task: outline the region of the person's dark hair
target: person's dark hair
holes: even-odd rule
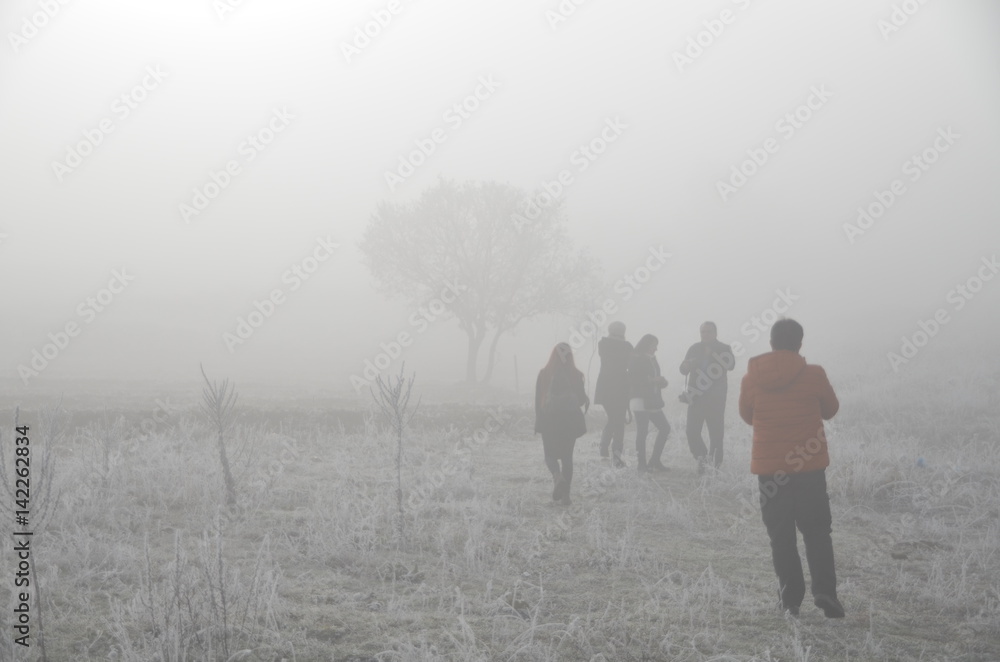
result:
[[[646,334],[637,342],[633,350],[638,353],[648,353],[650,348],[658,346],[658,341],[657,337],[651,334]]]
[[[796,321],[792,319],[783,318],[773,324],[770,331],[770,343],[773,350],[787,350],[798,351],[801,347],[804,334],[803,327]]]
[[[714,330],[717,331],[717,325],[712,321],[706,321],[702,323],[701,327],[709,327]]]
[[[572,374],[580,372],[575,366],[571,345],[564,342],[560,342],[554,347],[550,355],[550,359],[544,368],[551,374],[558,372],[567,372]]]

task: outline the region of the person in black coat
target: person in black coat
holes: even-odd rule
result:
[[[546,366],[540,371],[536,382],[535,399],[535,432],[542,435],[545,462],[552,475],[554,486],[552,499],[564,505],[570,505],[570,487],[573,471],[573,454],[576,440],[586,432],[584,413],[591,403],[585,389],[583,373],[575,367],[571,346],[566,343],[559,343],[555,347]]]
[[[723,462],[724,424],[728,385],[727,373],[735,368],[735,359],[731,346],[718,341],[715,322],[707,321],[700,326],[701,342],[693,344],[688,350],[680,367],[681,374],[686,376],[689,399],[686,433],[690,450],[698,464],[698,472],[703,474],[710,460],[715,469]],[[702,436],[702,427],[707,427],[710,445],[707,449]]]
[[[628,365],[634,348],[630,342],[625,339],[625,324],[616,320],[608,326],[608,335],[599,341],[598,350],[601,362],[595,390],[594,404],[602,405],[607,415],[607,422],[602,433],[600,445],[600,455],[605,458],[609,457],[609,445],[613,458],[615,468],[621,468],[626,466],[620,457],[623,451],[625,428],[628,409],[629,396]]]
[[[660,391],[669,384],[661,374],[660,368],[655,356],[658,345],[658,338],[648,333],[640,339],[636,345],[629,363],[628,370],[630,389],[630,408],[636,420],[636,447],[638,459],[638,471],[642,473],[648,470],[665,471],[666,467],[661,463],[661,455],[671,429],[663,411],[665,404]],[[646,455],[646,440],[650,421],[656,426],[658,431],[651,457],[647,464]]]

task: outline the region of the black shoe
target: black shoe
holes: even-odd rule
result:
[[[627,464],[616,454],[613,459],[613,467],[617,469],[627,468]]]
[[[603,459],[608,459],[610,456],[608,451],[606,450],[601,450],[600,453],[600,457]]]
[[[648,463],[648,470],[651,471],[665,472],[668,471],[668,468],[662,464],[659,460]]]
[[[779,611],[783,614],[786,612],[794,617],[798,617],[800,609],[799,606],[785,605],[778,603]]]
[[[830,618],[841,618],[845,617],[845,610],[837,598],[823,594],[814,595],[814,605],[823,610],[825,617]]]
[[[779,588],[778,593],[778,600],[777,604],[779,612],[783,614],[787,612],[794,617],[798,617],[800,610],[800,604],[785,604],[782,598],[782,592]]]

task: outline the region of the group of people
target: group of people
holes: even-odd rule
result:
[[[641,473],[666,470],[661,458],[671,427],[664,413],[663,391],[668,385],[656,357],[658,338],[646,333],[634,346],[625,337],[625,324],[615,321],[608,326],[608,335],[599,341],[598,348],[601,363],[593,402],[603,407],[607,416],[600,443],[600,456],[610,459],[616,468],[627,467],[622,457],[626,424],[633,418],[636,425],[637,470]],[[723,459],[724,415],[728,386],[727,373],[736,366],[731,346],[718,341],[716,324],[706,321],[700,328],[701,340],[689,348],[679,369],[688,382],[679,399],[688,405],[686,432],[689,448],[697,463],[700,474],[709,466],[719,468]],[[582,415],[590,406],[583,375],[575,366],[571,346],[560,342],[553,350],[536,383],[536,418],[535,431],[542,434],[546,463],[553,475],[555,500],[569,503],[569,485],[572,475],[572,457],[576,439],[586,431],[585,425],[581,427]],[[651,454],[647,457],[646,444],[651,423],[657,430]],[[701,433],[707,426],[709,442],[707,448]],[[561,396],[563,401],[559,407],[555,399]]]
[[[770,539],[774,568],[779,581],[779,607],[796,616],[806,591],[797,547],[796,528],[802,533],[811,577],[814,602],[830,618],[844,617],[844,610],[837,597],[831,532],[832,524],[824,470],[830,463],[822,423],[835,415],[840,405],[822,367],[808,364],[799,353],[804,333],[799,322],[781,318],[770,328],[771,352],[751,358],[740,387],[739,416],[754,429],[750,472],[758,476],[762,518]],[[608,417],[601,436],[600,453],[618,468],[627,466],[622,458],[625,428],[631,416],[635,422],[638,472],[665,471],[661,456],[671,429],[664,413],[663,391],[668,384],[657,361],[658,338],[645,334],[634,346],[625,339],[625,324],[613,321],[598,345],[601,365],[593,402],[603,407]],[[558,343],[537,378],[535,396],[535,432],[542,435],[545,462],[553,477],[553,501],[569,506],[575,441],[586,433],[585,414],[590,405],[583,373],[575,367],[571,345]],[[688,405],[686,431],[689,449],[697,461],[699,474],[723,461],[724,414],[728,388],[727,373],[736,367],[732,347],[718,340],[716,324],[707,321],[700,326],[701,340],[690,347],[678,369],[686,381],[678,400]],[[658,429],[650,457],[646,456],[646,444],[650,423]],[[701,431],[707,426],[710,445],[706,446]]]
[[[619,321],[609,325],[608,335],[599,342],[598,347],[601,363],[595,394],[595,403],[604,407],[608,421],[602,433],[600,452],[603,457],[611,457],[616,467],[626,466],[621,457],[624,444],[625,426],[630,415],[636,421],[636,444],[639,472],[666,470],[661,461],[661,454],[671,429],[663,411],[665,404],[661,393],[669,382],[662,375],[655,355],[659,340],[651,334],[644,335],[634,347],[625,338],[625,325]],[[736,366],[731,347],[718,341],[716,324],[706,321],[700,328],[701,340],[689,348],[679,369],[688,382],[680,398],[689,406],[686,432],[689,448],[696,460],[701,474],[709,462],[717,469],[723,460],[724,411],[727,394],[727,373]],[[650,422],[658,429],[651,456],[647,461],[645,447]],[[709,448],[705,444],[701,432],[708,426]]]

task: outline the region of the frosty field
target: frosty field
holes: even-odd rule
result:
[[[4,613],[0,660],[41,660],[40,634],[49,660],[195,661],[668,660],[703,661],[907,660],[983,662],[1000,659],[1000,426],[997,372],[984,365],[947,378],[913,365],[904,378],[863,376],[835,381],[842,409],[828,430],[832,460],[828,472],[843,620],[826,620],[808,597],[797,620],[777,612],[773,571],[749,465],[750,430],[734,411],[738,380],[731,380],[724,465],[720,472],[699,478],[683,438],[683,406],[668,397],[668,417],[674,429],[664,456],[669,472],[643,477],[634,474],[634,424],[626,432],[626,470],[615,470],[597,456],[602,413],[590,411],[587,435],[578,441],[571,507],[554,506],[527,395],[482,394],[448,402],[456,392],[428,394],[402,439],[403,521],[398,521],[396,441],[367,402],[339,403],[298,393],[270,399],[242,393],[242,417],[225,439],[238,505],[227,508],[215,432],[199,410],[196,382],[151,424],[153,397],[123,393],[96,407],[93,400],[49,398],[21,405],[20,423],[31,425],[35,533],[33,547],[42,603],[33,606],[33,647],[12,645],[13,582],[0,582]],[[4,410],[2,447],[8,486],[11,482],[13,410]],[[18,562],[10,544],[0,545],[0,568],[11,578]],[[498,433],[483,434],[491,413],[504,422]]]

